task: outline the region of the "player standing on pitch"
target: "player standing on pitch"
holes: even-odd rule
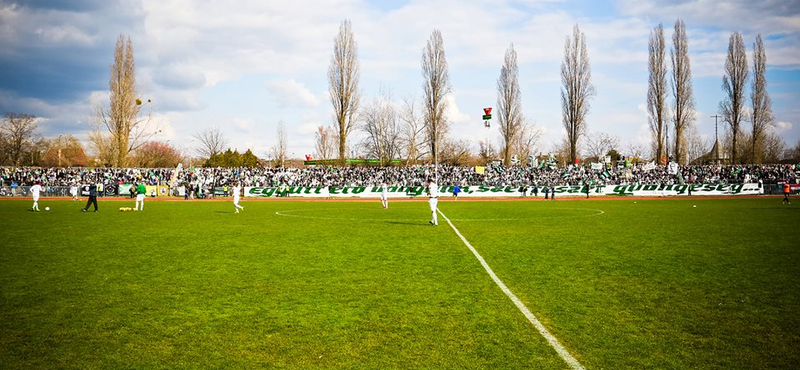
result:
[[[73,182],[70,187],[70,193],[73,199],[73,201],[77,201],[78,199],[78,185]]]
[[[146,195],[146,186],[141,182],[139,182],[136,186],[136,198],[135,209],[141,211],[143,211],[144,199],[145,201]]]
[[[438,202],[438,190],[437,185],[432,179],[428,179],[426,182],[427,189],[427,193],[429,197],[429,204],[432,214],[432,219],[429,223],[435,226],[438,226],[437,206]]]
[[[31,209],[32,211],[39,212],[38,201],[40,196],[40,192],[44,190],[43,189],[41,185],[43,183],[39,182],[38,182],[31,186],[30,190],[33,200],[33,205]]]
[[[233,198],[233,202],[235,209],[235,213],[239,213],[239,209],[243,210],[244,208],[238,204],[240,199],[241,187],[239,182],[236,182],[232,188]]]
[[[386,182],[383,182],[380,186],[380,197],[382,206],[384,209],[388,209],[388,190]]]
[[[791,188],[789,184],[788,180],[783,183],[783,191],[784,197],[782,201],[782,204],[792,204],[790,203],[790,199],[789,197],[791,193]]]

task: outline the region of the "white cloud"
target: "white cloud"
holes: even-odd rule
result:
[[[304,85],[293,79],[281,80],[270,81],[264,84],[269,92],[278,102],[283,107],[289,106],[298,107],[316,107],[320,105],[321,99],[314,94]]]
[[[214,126],[223,129],[232,147],[266,148],[273,144],[277,121],[284,119],[292,152],[313,152],[313,133],[319,124],[331,125],[326,74],[337,28],[343,19],[350,19],[359,45],[363,102],[369,101],[383,84],[398,98],[421,96],[420,53],[434,28],[442,30],[454,93],[448,97],[452,137],[497,140],[497,128],[483,129],[480,107],[493,106],[496,99],[495,84],[506,48],[513,43],[518,54],[525,116],[536,120],[544,131],[542,145],[548,147],[562,138],[559,95],[560,85],[559,71],[565,39],[577,22],[586,36],[597,95],[591,102],[590,129],[619,135],[622,142],[641,142],[646,136],[646,115],[641,111],[647,88],[647,39],[651,29],[662,22],[669,45],[675,18],[686,19],[697,106],[711,111],[716,107],[728,37],[732,31],[743,29],[748,48],[759,31],[764,35],[771,71],[800,69],[800,43],[797,2],[726,0],[648,1],[618,0],[610,16],[594,16],[592,8],[598,5],[544,0],[500,1],[472,0],[409,0],[388,5],[371,0],[355,0],[282,2],[247,0],[231,4],[212,0],[141,0],[141,4],[122,2],[133,10],[124,16],[114,16],[121,5],[112,0],[76,9],[68,11],[43,11],[0,1],[0,62],[19,54],[32,66],[48,51],[56,61],[71,60],[93,45],[91,59],[97,66],[74,62],[97,81],[71,101],[57,101],[42,97],[7,99],[0,93],[0,109],[27,109],[49,119],[41,126],[84,132],[93,106],[108,103],[107,78],[115,39],[121,33],[131,34],[135,50],[141,94],[152,98],[154,111],[168,121],[174,140],[187,142],[192,134]],[[769,80],[778,128],[791,142],[800,133],[795,125],[796,79]],[[713,134],[713,121],[704,116],[702,127]],[[0,92],[15,90],[6,79],[1,79]],[[25,54],[32,49],[40,51],[35,55]]]

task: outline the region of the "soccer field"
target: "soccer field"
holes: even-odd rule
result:
[[[439,368],[444,369],[564,369],[570,366],[489,275],[455,230],[479,253],[497,276],[579,365],[587,369],[788,369],[800,364],[800,208],[773,197],[753,199],[649,199],[525,201],[440,201],[439,227],[429,225],[430,214],[426,200],[391,202],[387,211],[376,201],[242,201],[245,211],[234,215],[231,201],[146,201],[144,212],[118,212],[119,207],[132,207],[134,202],[100,200],[100,213],[81,213],[84,202],[40,200],[41,213],[29,212],[30,200],[0,200],[0,367],[6,369],[103,368],[192,369],[196,368],[377,369]]]

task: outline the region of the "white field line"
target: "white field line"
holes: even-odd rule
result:
[[[586,370],[560,343],[531,312],[524,304],[499,278],[484,259],[459,231],[449,219],[438,209],[439,214],[447,221],[450,226],[471,251],[494,281],[500,288],[511,300],[529,321],[556,351],[565,362],[574,370]]]

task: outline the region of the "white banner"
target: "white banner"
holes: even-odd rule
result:
[[[655,184],[643,185],[607,185],[575,186],[564,185],[555,187],[549,192],[554,192],[557,198],[561,196],[586,196],[588,190],[589,197],[618,195],[637,196],[685,196],[689,195],[706,196],[761,195],[762,190],[757,183],[722,185],[711,184],[659,185]],[[276,187],[245,187],[245,197],[276,197],[281,196],[319,198],[380,198],[380,188],[376,186],[366,187],[286,187],[281,195]],[[478,197],[544,197],[544,188],[509,186],[467,186],[462,188],[459,197],[467,198]],[[425,188],[421,186],[413,187],[389,186],[387,195],[392,198],[426,197]],[[453,186],[442,186],[438,189],[442,197],[453,196]]]

